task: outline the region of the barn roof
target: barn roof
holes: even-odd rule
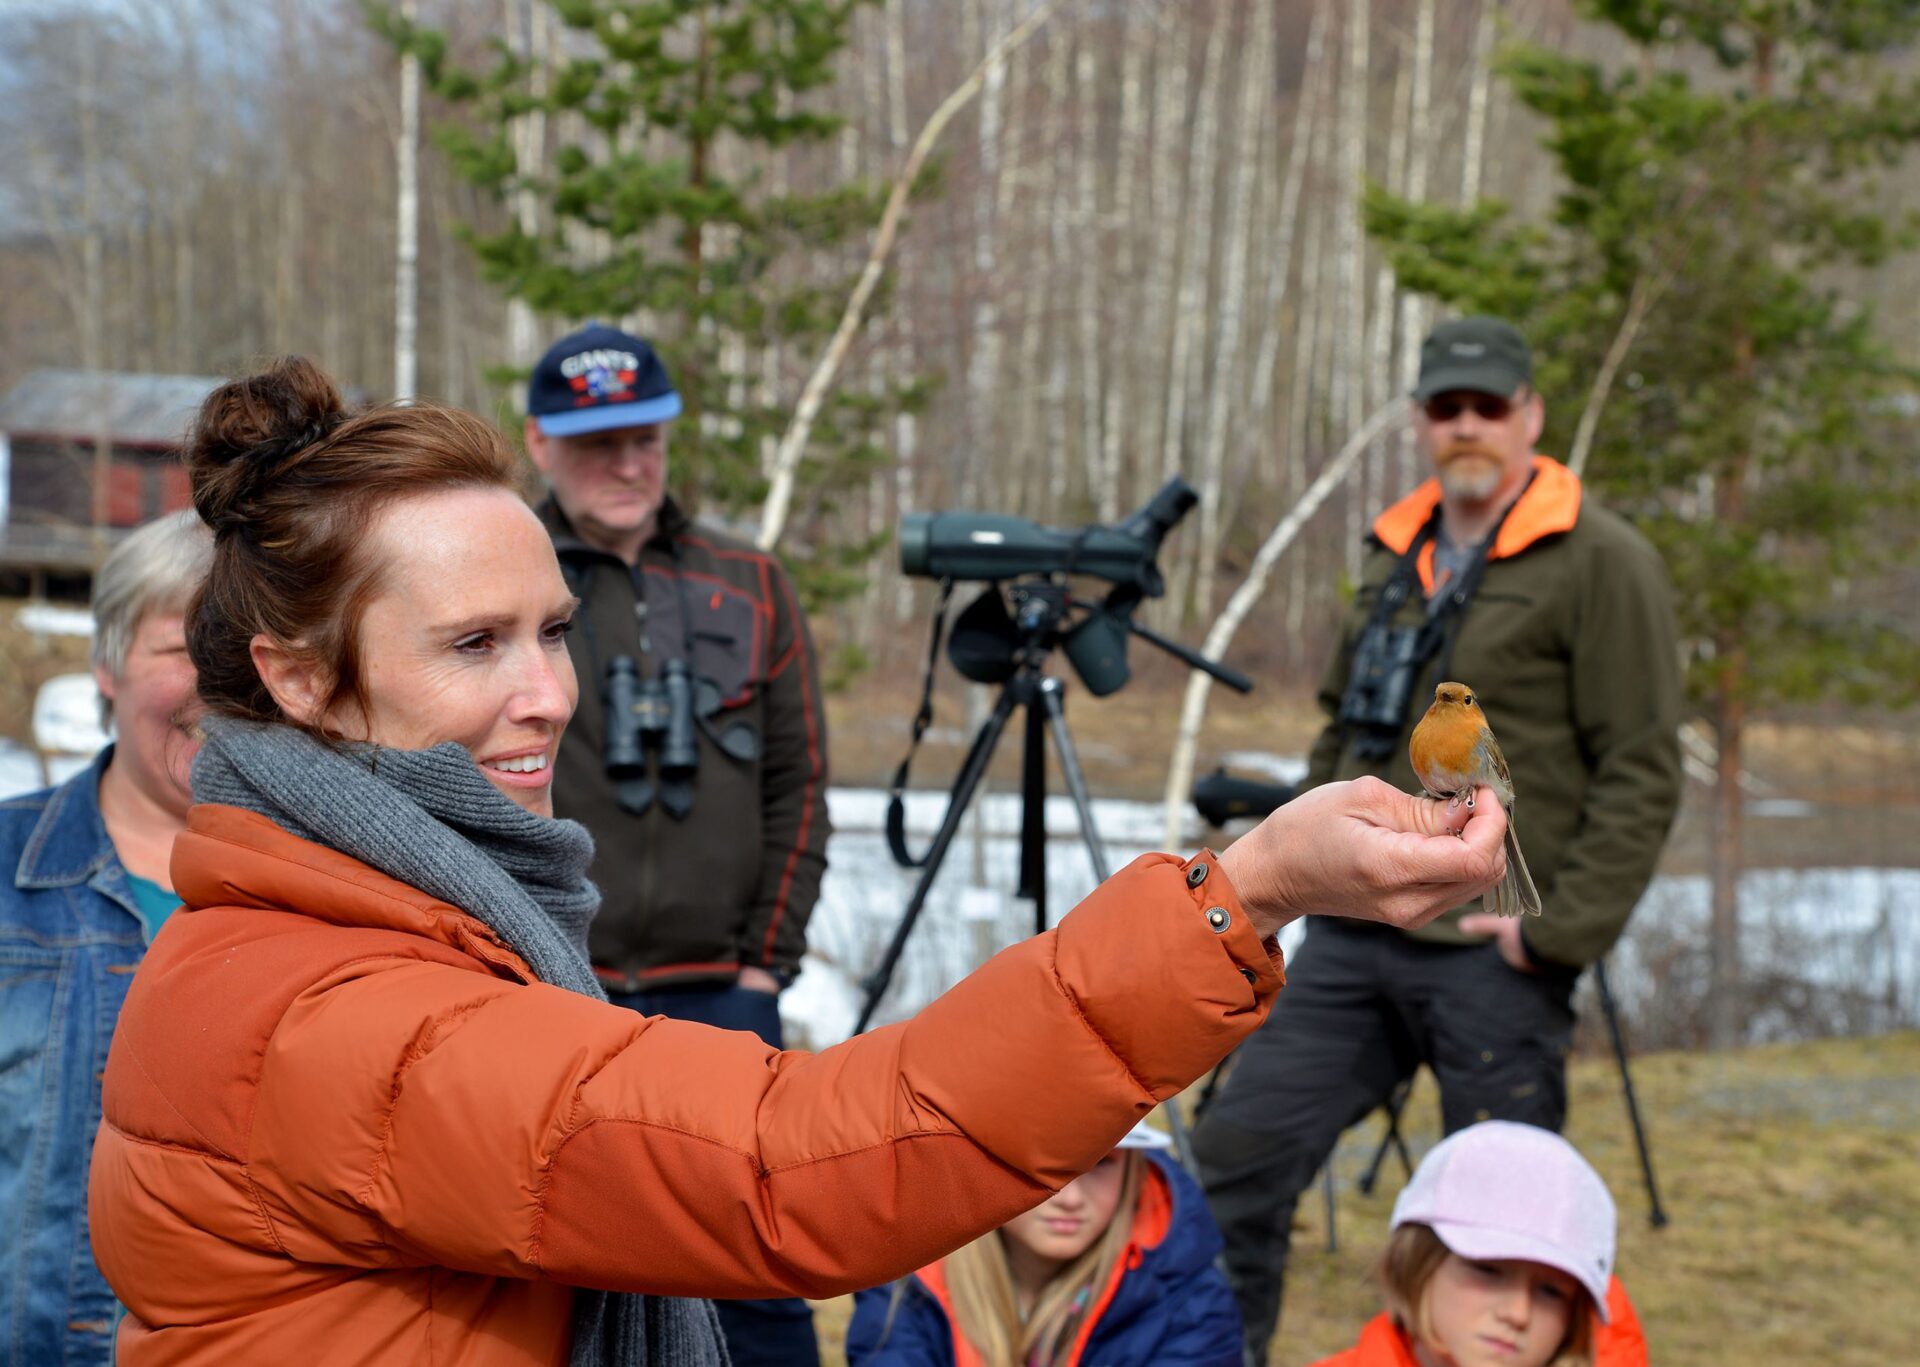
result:
[[[94,441],[103,417],[107,434],[115,445],[173,448],[179,446],[199,405],[224,380],[214,377],[43,368],[29,371],[0,402],[0,434]]]

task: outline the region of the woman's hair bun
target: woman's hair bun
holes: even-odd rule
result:
[[[316,365],[305,357],[288,356],[277,359],[259,373],[230,381],[214,391],[201,406],[185,451],[195,508],[216,534],[252,521],[251,506],[259,494],[289,467],[295,455],[331,433],[348,415],[336,384]]]

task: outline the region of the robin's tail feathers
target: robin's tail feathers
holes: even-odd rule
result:
[[[1541,900],[1521,852],[1511,820],[1506,833],[1504,845],[1508,869],[1500,883],[1486,896],[1485,908],[1498,916],[1512,917],[1524,914],[1538,916],[1542,913]]]

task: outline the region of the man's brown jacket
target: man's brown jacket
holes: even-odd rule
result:
[[[582,542],[551,499],[540,510],[571,588],[583,600],[568,642],[580,689],[579,706],[562,742],[554,785],[555,814],[585,823],[598,846],[591,874],[604,899],[589,936],[592,959],[612,989],[630,989],[733,978],[744,965],[797,973],[826,860],[826,736],[813,647],[790,581],[774,557],[690,520],[670,499],[661,508],[658,531],[634,566]],[[641,680],[658,678],[667,658],[690,655],[691,674],[716,688],[722,707],[710,724],[719,733],[743,721],[759,732],[760,756],[751,762],[729,758],[702,730],[692,809],[683,820],[668,816],[658,799],[639,817],[624,810],[605,768],[605,680],[613,657],[632,656]],[[657,783],[658,746],[648,757]]]
[[[1607,953],[1650,880],[1677,808],[1682,785],[1678,738],[1682,688],[1671,589],[1659,554],[1625,520],[1585,499],[1579,478],[1558,462],[1536,455],[1534,478],[1502,525],[1479,586],[1458,625],[1449,674],[1474,690],[1509,763],[1516,791],[1516,825],[1525,858],[1542,896],[1545,912],[1523,924],[1524,941],[1537,959],[1579,968]],[[1384,586],[1440,501],[1437,482],[1430,481],[1377,519],[1359,592],[1318,698],[1328,717],[1337,718],[1358,636]],[[1407,736],[1430,702],[1434,680],[1427,675],[1386,762],[1359,757],[1336,719],[1314,744],[1303,788],[1372,773],[1409,792],[1421,791],[1407,754]],[[1456,909],[1415,934],[1423,938],[1461,944],[1458,921]],[[1399,610],[1396,624],[1419,626],[1427,610],[1423,595],[1412,594]],[[1432,589],[1433,545],[1430,540],[1418,561],[1422,587]]]

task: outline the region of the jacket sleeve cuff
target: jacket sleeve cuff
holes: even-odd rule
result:
[[[1213,850],[1204,848],[1183,863],[1181,869],[1196,907],[1201,907],[1209,929],[1222,936],[1222,945],[1243,977],[1254,990],[1263,1007],[1270,1004],[1272,995],[1285,985],[1284,956],[1276,935],[1260,940],[1240,900]],[[1215,925],[1217,911],[1228,919],[1224,926]]]
[[[1285,977],[1277,946],[1261,941],[1237,894],[1209,850],[1185,860],[1166,855],[1145,855],[1112,877],[1061,922],[1054,932],[1058,978],[1086,1021],[1141,1088],[1156,1101],[1166,1100],[1200,1076],[1264,1020]],[[1151,1003],[1140,1000],[1143,988],[1153,994]]]

